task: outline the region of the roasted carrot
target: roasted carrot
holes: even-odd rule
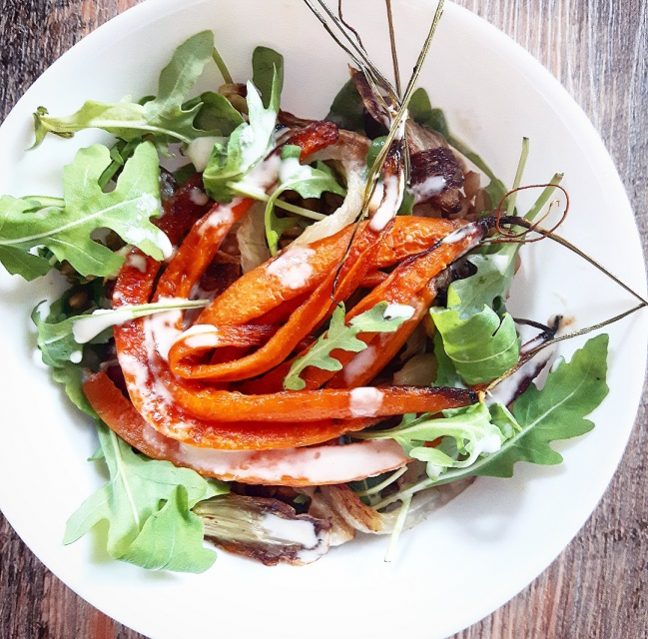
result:
[[[149,425],[115,386],[105,373],[97,373],[84,382],[84,391],[90,403],[101,419],[118,435],[135,448],[151,458],[172,461],[175,465],[192,468],[205,476],[246,483],[297,486],[336,484],[387,472],[405,464],[408,460],[401,447],[395,441],[368,441],[344,446],[324,445],[302,448],[277,449],[260,451],[254,449],[255,440],[246,432],[236,434],[237,442],[243,440],[247,442],[246,450],[215,450],[196,446],[189,443],[182,444],[161,434]]]

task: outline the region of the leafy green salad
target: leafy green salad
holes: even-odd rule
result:
[[[567,360],[552,361],[552,345],[565,338],[559,318],[520,319],[507,308],[512,281],[520,264],[520,248],[531,237],[556,237],[540,225],[561,191],[562,174],[551,175],[528,211],[517,203],[530,144],[526,138],[510,182],[496,176],[485,161],[452,133],[444,114],[416,84],[420,64],[405,88],[396,87],[355,48],[350,75],[322,120],[296,116],[282,107],[283,55],[265,46],[253,50],[251,80],[234,82],[209,30],[180,43],[160,74],[156,95],[105,103],[89,100],[64,117],[41,107],[34,113],[35,149],[91,128],[113,135],[113,142],[81,148],[62,172],[62,196],[0,197],[0,261],[8,273],[29,280],[46,276],[65,282],[66,290],[56,301],[36,304],[32,317],[43,362],[87,423],[96,425],[99,445],[89,462],[108,471],[109,479],[70,516],[63,541],[68,545],[94,529],[111,557],[151,569],[202,573],[217,558],[212,546],[268,564],[313,562],[332,548],[366,534],[389,534],[388,560],[400,534],[465,489],[477,476],[512,477],[517,461],[550,466],[564,461],[552,443],[585,434],[595,426],[587,417],[606,397],[608,335],[590,338]],[[209,65],[217,65],[223,84],[200,93],[194,88]]]

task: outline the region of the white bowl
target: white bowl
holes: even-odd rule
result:
[[[288,638],[447,636],[471,624],[502,605],[545,569],[581,527],[602,495],[620,459],[631,430],[642,387],[648,330],[645,312],[611,327],[610,394],[593,416],[597,429],[577,441],[558,445],[566,460],[559,468],[519,464],[512,480],[482,479],[422,525],[403,535],[398,561],[384,564],[385,539],[372,538],[345,545],[309,567],[265,567],[220,553],[214,568],[199,577],[151,573],[107,559],[89,537],[67,548],[61,543],[66,518],[103,480],[94,466],[84,461],[95,447],[93,428],[66,401],[35,362],[27,312],[54,286],[49,280],[30,284],[0,274],[3,432],[0,453],[0,507],[15,529],[46,566],[83,598],[117,620],[151,637],[209,636]],[[272,45],[286,55],[285,108],[299,114],[323,117],[334,94],[345,78],[345,58],[302,4],[296,1],[152,0],[129,10],[91,34],[54,64],[27,92],[0,128],[0,193],[60,192],[61,169],[78,147],[106,137],[89,131],[70,141],[48,139],[40,149],[28,153],[32,111],[42,103],[57,115],[73,111],[87,98],[110,100],[148,94],[154,89],[158,72],[178,42],[201,29],[213,28],[220,49],[237,78],[248,79],[250,53],[256,44]],[[532,151],[525,182],[546,181],[557,170],[565,171],[573,208],[561,232],[638,290],[645,291],[644,262],[634,218],[616,170],[593,126],[556,80],[527,53],[491,25],[451,3],[446,11],[421,78],[436,103],[446,109],[452,128],[490,161],[497,172],[510,183],[523,134],[531,138]],[[629,306],[633,300],[598,273],[557,246],[543,243],[528,250],[513,296],[518,312],[543,320],[555,312],[571,315],[580,327]],[[402,0],[395,4],[402,70],[410,69],[434,9],[433,2]],[[348,15],[361,29],[366,43],[384,69],[390,69],[382,2],[349,1]]]

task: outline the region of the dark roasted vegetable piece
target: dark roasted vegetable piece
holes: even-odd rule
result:
[[[331,525],[326,519],[319,519],[306,514],[298,515],[292,507],[278,499],[230,494],[222,498],[212,499],[200,502],[194,509],[194,513],[200,516],[204,524],[206,538],[229,552],[251,558],[267,565],[274,565],[283,562],[299,565],[313,562],[326,553],[330,546],[330,531]]]

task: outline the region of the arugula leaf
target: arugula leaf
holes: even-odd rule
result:
[[[434,383],[435,386],[440,386],[459,387],[464,385],[456,370],[454,364],[445,351],[442,336],[436,331],[433,342],[434,348],[433,350],[436,364],[436,377]]]
[[[575,352],[569,364],[563,361],[550,373],[544,386],[541,390],[533,384],[515,401],[512,412],[523,430],[507,444],[501,453],[479,469],[479,473],[503,477],[512,476],[514,464],[520,460],[538,464],[557,464],[562,462],[562,456],[549,446],[550,442],[574,437],[587,433],[595,426],[592,421],[585,419],[607,396],[609,389],[606,383],[609,335],[603,334],[589,340],[584,347]]]
[[[51,319],[43,320],[38,310],[40,305],[36,307],[32,313],[32,319],[38,330],[37,344],[45,364],[52,367],[59,367],[78,358],[77,364],[81,361],[82,345],[88,343],[105,343],[112,335],[106,332],[113,326],[141,317],[161,312],[199,308],[207,305],[206,300],[181,300],[171,299],[154,303],[128,306],[112,309],[99,309],[89,313],[79,314],[57,321]]]
[[[264,216],[267,243],[272,255],[276,254],[280,237],[285,230],[295,225],[295,220],[290,218],[279,218],[275,212],[275,206],[280,195],[287,191],[295,191],[303,198],[319,198],[325,191],[345,196],[346,191],[337,181],[332,172],[324,164],[319,167],[314,167],[300,164],[299,158],[301,153],[300,147],[289,145],[283,147],[281,154],[282,162],[279,177],[279,185],[267,199]],[[302,209],[303,213],[308,215],[308,210]]]
[[[54,382],[62,385],[67,396],[73,404],[77,408],[91,417],[96,417],[95,412],[90,405],[83,391],[83,369],[81,365],[68,361],[59,366],[51,368],[51,375]]]
[[[151,134],[164,141],[176,140],[187,143],[205,132],[195,128],[194,121],[201,108],[201,104],[195,104],[187,109],[182,104],[187,94],[202,73],[205,66],[211,58],[213,47],[213,32],[204,31],[191,37],[176,49],[169,63],[162,71],[159,78],[157,97],[142,104],[126,101],[109,104],[89,100],[76,112],[68,116],[58,118],[50,116],[45,108],[41,107],[34,113],[35,123],[35,146],[39,145],[49,132],[62,137],[72,137],[74,133],[87,128],[100,128],[126,141],[146,135]]]
[[[484,305],[493,306],[497,298],[503,297],[509,289],[514,275],[515,260],[518,250],[518,244],[503,244],[498,251],[490,254],[476,254],[469,257],[469,262],[478,269],[474,274],[466,278],[454,282],[448,287],[447,302],[448,308],[460,308],[461,314],[464,318],[481,311]]]
[[[437,310],[432,309],[431,314],[434,322],[442,338],[445,351],[463,380],[470,385],[488,382],[498,377],[515,365],[519,357],[520,344],[513,318],[506,312],[502,318],[490,307],[484,305],[481,311],[463,319],[460,310],[450,309]]]
[[[213,92],[203,92],[196,101],[200,106],[195,120],[195,124],[201,131],[200,137],[204,137],[208,132],[210,136],[216,135],[225,136],[230,135],[244,120],[240,112],[236,110],[229,100],[223,95]],[[186,109],[189,102],[185,106]]]
[[[437,108],[433,108],[426,90],[422,88],[418,88],[412,95],[408,107],[409,113],[412,119],[419,124],[439,133],[447,139],[449,136],[449,130],[443,110]]]
[[[577,437],[591,431],[595,423],[585,418],[601,403],[610,391],[606,383],[609,335],[603,334],[589,340],[583,347],[575,352],[570,362],[561,361],[548,376],[544,386],[541,390],[533,384],[515,401],[511,413],[519,428],[496,452],[482,457],[471,466],[443,474],[435,481],[428,483],[426,487],[443,484],[473,476],[512,477],[515,463],[522,461],[544,465],[554,465],[563,462],[562,456],[550,447],[551,442]],[[502,406],[491,409],[493,422],[502,428]]]
[[[362,100],[352,80],[348,80],[343,86],[335,97],[332,103],[326,119],[336,124],[342,128],[362,133],[364,134],[364,108]]]
[[[264,108],[261,98],[256,88],[251,82],[247,82],[247,98],[249,122],[241,124],[233,131],[226,145],[216,142],[203,175],[203,180],[206,191],[217,202],[229,202],[233,196],[232,184],[242,179],[245,174],[264,158],[271,146],[279,104],[279,90],[278,75],[274,72],[271,95],[268,108]]]
[[[276,81],[276,87],[279,97],[283,88],[284,78],[284,60],[282,55],[270,48],[262,46],[258,46],[254,49],[252,59],[253,75],[252,82],[258,89],[262,97],[264,107],[269,108],[271,102],[273,98],[274,85]]]
[[[551,442],[576,437],[590,431],[595,425],[586,418],[603,400],[609,391],[606,383],[608,335],[603,334],[589,340],[583,347],[575,352],[570,362],[561,361],[549,375],[542,390],[532,385],[514,402],[512,412],[500,404],[491,405],[488,409],[482,404],[443,412],[443,418],[430,419],[428,415],[419,416],[405,415],[398,427],[381,431],[367,431],[352,434],[355,439],[394,439],[400,443],[408,454],[427,463],[428,478],[387,497],[377,507],[383,507],[393,502],[409,498],[419,491],[476,476],[512,477],[516,462],[523,461],[544,465],[553,465],[563,462],[562,456],[550,446]],[[438,442],[434,448],[423,445],[430,442]]]
[[[202,548],[202,525],[187,512],[199,501],[229,491],[223,483],[205,479],[191,469],[179,468],[166,461],[149,460],[137,454],[123,441],[104,425],[100,423],[98,430],[100,444],[111,479],[83,503],[67,522],[64,543],[68,544],[77,540],[101,521],[108,521],[107,549],[110,555],[146,567],[163,564],[170,568],[187,571],[199,571],[208,568]],[[156,538],[155,545],[149,544],[152,537]],[[184,489],[184,495],[179,494],[178,487]],[[147,521],[153,516],[157,516],[153,522]],[[142,533],[144,538],[137,542]]]
[[[0,245],[0,262],[10,274],[22,276],[26,281],[31,281],[48,273],[52,266],[51,262],[44,257],[26,252],[18,248]],[[22,205],[22,201],[4,196],[0,198],[0,216],[3,211],[9,211],[10,214],[17,215],[23,212]],[[0,225],[0,233],[3,232]]]
[[[367,344],[356,337],[361,333],[387,333],[396,331],[407,318],[402,316],[396,317],[390,317],[387,312],[389,306],[387,302],[381,302],[371,309],[352,318],[347,326],[345,322],[345,304],[339,304],[332,314],[328,330],[313,345],[303,356],[295,360],[284,380],[284,390],[301,390],[306,386],[300,375],[307,367],[311,366],[329,371],[340,371],[344,366],[330,354],[338,349],[357,353],[367,348]]]
[[[203,572],[212,566],[216,558],[216,554],[203,546],[204,527],[201,518],[189,509],[187,489],[182,485],[178,485],[170,495],[164,506],[146,520],[139,534],[125,552],[121,559],[135,564],[147,569],[197,573]]]
[[[157,153],[150,141],[139,145],[125,165],[113,191],[103,192],[98,181],[111,160],[109,150],[101,145],[94,145],[78,152],[73,162],[64,168],[64,204],[39,207],[39,200],[32,198],[17,199],[7,196],[0,198],[0,260],[9,255],[8,269],[31,277],[45,269],[42,261],[26,257],[21,267],[17,268],[17,250],[26,256],[35,248],[44,246],[51,250],[59,261],[67,260],[75,270],[85,276],[95,275],[108,277],[114,275],[122,265],[124,258],[93,239],[91,235],[96,229],[105,228],[113,230],[126,242],[138,247],[145,253],[158,260],[169,254],[172,248],[166,235],[150,222],[148,218],[160,215],[159,169]]]
[[[42,317],[40,311],[42,303],[36,306],[32,312],[31,318],[37,330],[37,345],[40,351],[43,363],[49,367],[52,379],[57,383],[63,385],[65,393],[73,404],[82,411],[92,417],[97,416],[89,404],[82,390],[83,372],[82,360],[86,357],[83,346],[59,339],[57,326],[66,321],[74,313],[67,303],[74,292],[78,292],[78,286],[64,292],[62,296],[51,304],[49,313],[46,318]],[[101,293],[97,292],[96,280],[82,287],[83,291],[93,300],[95,305],[101,302],[100,297],[103,297],[103,287]]]
[[[512,437],[517,426],[512,416],[508,421],[508,428],[504,429],[493,423],[493,418],[487,406],[482,402],[464,408],[442,411],[443,417],[431,418],[428,414],[420,417],[405,416],[399,425],[391,429],[358,434],[360,439],[393,439],[401,445],[408,456],[427,463],[427,472],[430,477],[437,478],[449,468],[467,468],[473,465],[483,453],[496,453],[508,438]],[[509,414],[505,407],[499,407],[497,415],[501,423]],[[441,439],[440,445],[431,447],[425,444]]]

